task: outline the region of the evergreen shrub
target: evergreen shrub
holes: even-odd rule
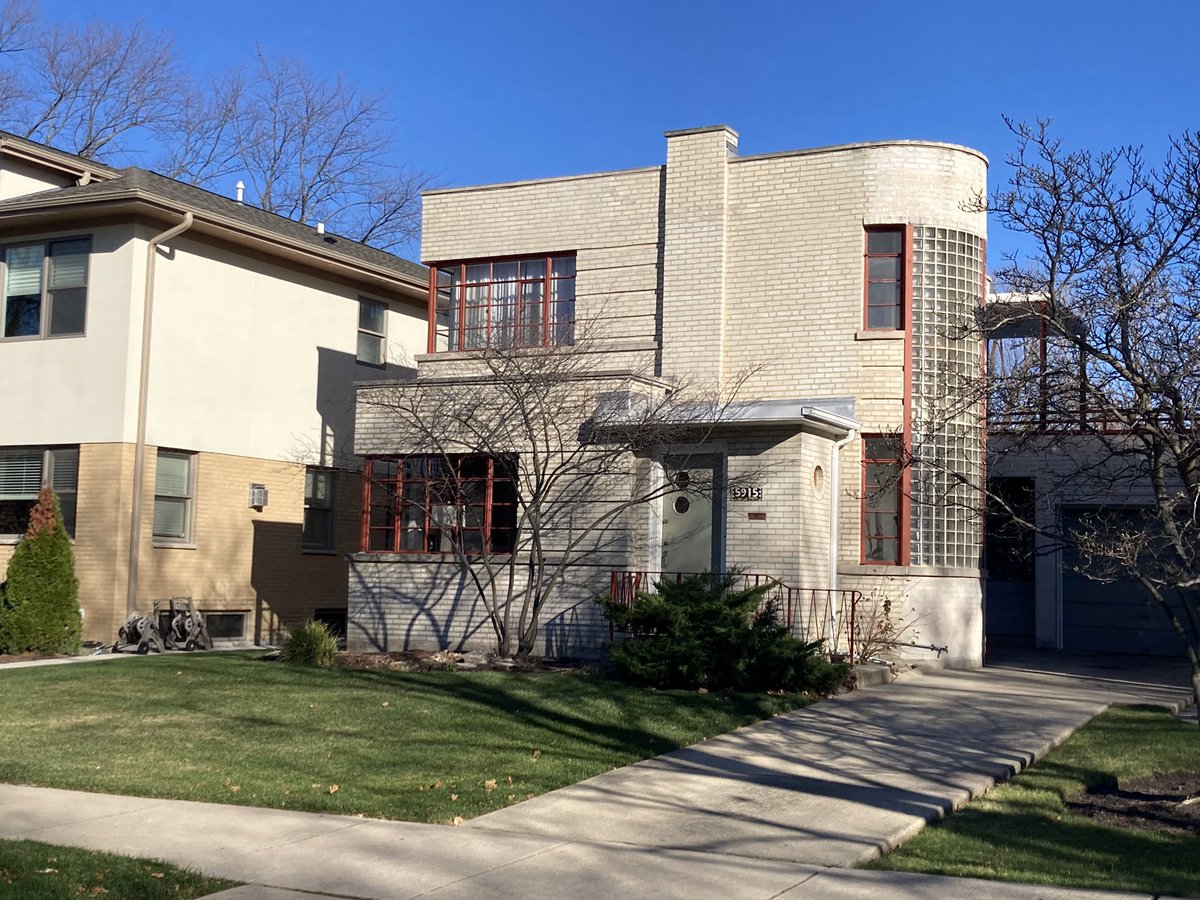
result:
[[[58,498],[51,488],[43,487],[31,512],[29,526],[15,549],[7,570],[7,580],[0,595],[0,652],[16,654],[27,652],[75,655],[80,649],[81,623],[73,553],[70,539],[64,527]]]
[[[734,576],[695,575],[677,583],[666,580],[656,585],[656,593],[640,593],[630,605],[617,605],[609,598],[600,601],[614,628],[631,636],[609,649],[616,676],[637,685],[665,688],[754,691],[804,691],[825,695],[835,692],[847,679],[850,667],[843,663],[831,663],[823,653],[823,641],[805,642],[794,638],[778,620],[776,604],[763,600],[771,585],[743,589],[736,587]]]

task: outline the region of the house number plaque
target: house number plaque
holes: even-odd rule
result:
[[[732,486],[730,489],[730,501],[747,502],[755,502],[763,500],[763,488],[760,486]]]

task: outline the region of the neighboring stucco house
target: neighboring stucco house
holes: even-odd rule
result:
[[[345,612],[347,571],[344,554],[357,548],[361,488],[352,469],[353,382],[398,376],[404,370],[388,363],[425,347],[428,271],[413,262],[137,168],[114,168],[0,132],[0,379],[5,385],[0,424],[0,578],[43,481],[58,490],[75,550],[86,639],[110,642],[130,609],[148,611],[152,601],[187,595],[207,614],[214,636],[269,640],[283,627],[316,614],[335,620]]]
[[[947,378],[981,370],[982,344],[954,326],[972,319],[984,296],[986,220],[968,201],[986,192],[987,159],[970,148],[933,142],[886,141],[738,157],[736,131],[718,126],[666,133],[666,164],[639,169],[433,191],[424,194],[422,257],[431,268],[427,352],[417,358],[418,380],[476,380],[481,397],[492,390],[480,361],[492,346],[517,344],[536,352],[569,352],[582,323],[606,325],[606,338],[586,344],[609,383],[596,387],[598,405],[614,382],[740,384],[735,419],[710,433],[703,448],[686,447],[692,472],[717,485],[738,483],[739,473],[762,472],[754,483],[715,493],[710,503],[653,502],[620,521],[629,534],[566,586],[546,616],[544,652],[594,655],[609,636],[593,598],[633,572],[741,571],[773,577],[807,597],[859,590],[871,604],[890,600],[894,616],[916,622],[919,641],[945,648],[940,657],[954,665],[979,665],[983,654],[982,528],[963,486],[982,477],[984,439],[981,404],[969,405],[919,449],[937,466],[906,468],[896,464],[939,404]],[[425,475],[417,444],[380,411],[410,384],[361,385],[355,447],[373,473],[360,553],[351,560],[349,610],[351,647],[489,646],[491,634],[461,572],[447,564],[446,541],[466,538],[418,509],[437,488]],[[511,513],[491,499],[513,493],[487,461],[464,456],[453,464],[478,468],[481,523],[470,538],[503,549]],[[677,448],[663,445],[636,464],[675,482]],[[518,466],[528,448],[512,447]]]

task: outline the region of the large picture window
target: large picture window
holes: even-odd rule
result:
[[[28,527],[30,513],[36,503],[41,486],[48,483],[58,495],[65,529],[73,537],[75,528],[79,454],[79,447],[53,448],[26,447],[14,448],[0,448],[0,538],[13,539],[20,537]]]
[[[904,229],[900,227],[870,228],[866,231],[865,272],[866,297],[865,323],[868,330],[897,330],[903,328],[904,260]]]
[[[535,347],[572,344],[574,340],[576,258],[572,254],[461,263],[443,263],[432,267],[431,318],[434,322],[429,352],[484,349],[491,347]]]
[[[896,436],[864,436],[863,441],[862,517],[862,562],[870,564],[899,564],[901,560],[901,532],[902,496],[901,441]]]
[[[363,550],[370,552],[425,553],[508,553],[514,548],[517,505],[515,478],[516,458],[500,459],[486,455],[418,455],[367,459]]]
[[[87,286],[90,238],[73,238],[46,242],[8,245],[2,249],[3,291],[0,295],[0,319],[3,323],[2,338],[31,338],[82,335],[85,331]]]

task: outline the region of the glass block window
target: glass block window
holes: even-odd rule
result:
[[[982,373],[982,345],[976,325],[977,310],[983,301],[984,247],[981,237],[955,229],[915,226],[913,230],[912,265],[912,426],[913,458],[911,490],[911,564],[972,568],[979,566],[982,525],[979,509],[979,489],[983,467],[983,411],[978,390]]]

